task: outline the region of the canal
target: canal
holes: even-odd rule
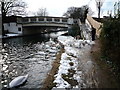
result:
[[[60,46],[56,39],[56,38],[62,34],[66,33],[68,31],[59,31],[61,32],[57,32],[46,34],[36,35],[32,36],[18,37],[5,39],[3,40],[4,44],[4,49],[2,49],[2,56],[3,56],[0,62],[2,66],[1,73],[0,72],[1,87],[7,87],[9,82],[15,78],[16,77],[28,74],[28,79],[24,86],[19,87],[22,88],[38,88],[42,87],[43,83],[44,80],[52,67],[52,63],[55,59],[56,58],[56,54],[59,52],[60,48]]]

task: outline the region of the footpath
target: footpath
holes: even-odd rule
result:
[[[111,68],[105,61],[101,60],[101,44],[98,38],[96,41],[95,39],[95,43],[96,44],[92,45],[90,52],[90,55],[92,59],[92,61],[94,62],[94,66],[93,70],[94,68],[93,76],[92,76],[97,84],[96,88],[120,88],[120,86],[119,82],[118,82],[116,77],[111,70]]]

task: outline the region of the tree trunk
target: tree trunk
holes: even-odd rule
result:
[[[6,16],[5,17],[4,6],[4,2],[1,2],[2,7],[1,7],[2,19],[2,36],[4,36],[5,35],[4,30],[4,26],[3,23],[4,25],[4,20]]]

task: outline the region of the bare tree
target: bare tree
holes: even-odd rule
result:
[[[69,7],[66,13],[62,14],[64,15],[62,16],[71,17],[71,13],[72,14],[78,9],[75,7]]]
[[[19,15],[25,15],[26,11],[25,13],[25,9],[27,6],[28,5],[24,2],[20,0],[2,0],[0,1],[1,3],[1,7],[2,7],[1,11],[4,16],[7,16],[16,15],[14,16]]]
[[[33,13],[37,16],[48,16],[48,13],[46,8],[41,8],[35,13]]]
[[[104,2],[104,0],[95,0],[96,2],[96,6],[98,10],[98,18],[100,18],[100,16],[101,8]]]
[[[86,5],[78,8],[76,7],[72,7],[68,8],[67,12],[63,14],[65,15],[63,16],[70,17],[76,19],[80,19],[81,21],[81,22],[85,23],[85,20],[89,11],[89,7]]]

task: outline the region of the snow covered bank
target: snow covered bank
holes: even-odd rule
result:
[[[6,34],[5,38],[11,37],[22,36],[20,34]]]
[[[59,43],[60,42],[65,46],[67,46],[77,48],[81,48],[85,46],[86,45],[90,45],[95,44],[94,41],[88,40],[77,40],[71,36],[59,36],[58,39]]]
[[[6,38],[13,37],[22,36],[19,34],[5,34],[5,36],[0,36],[0,38]]]
[[[78,70],[78,64],[79,66],[78,62],[80,55],[81,52],[79,51],[82,49],[86,46],[94,44],[95,43],[89,40],[77,40],[70,36],[59,36],[58,39],[58,41],[64,45],[65,53],[62,54],[59,68],[58,73],[54,76],[55,78],[54,83],[56,83],[56,87],[53,87],[53,89],[56,88],[79,88],[87,86],[83,83],[82,76],[82,71]],[[74,84],[70,82],[71,80],[76,82],[76,84]],[[69,71],[74,71],[72,72]]]

